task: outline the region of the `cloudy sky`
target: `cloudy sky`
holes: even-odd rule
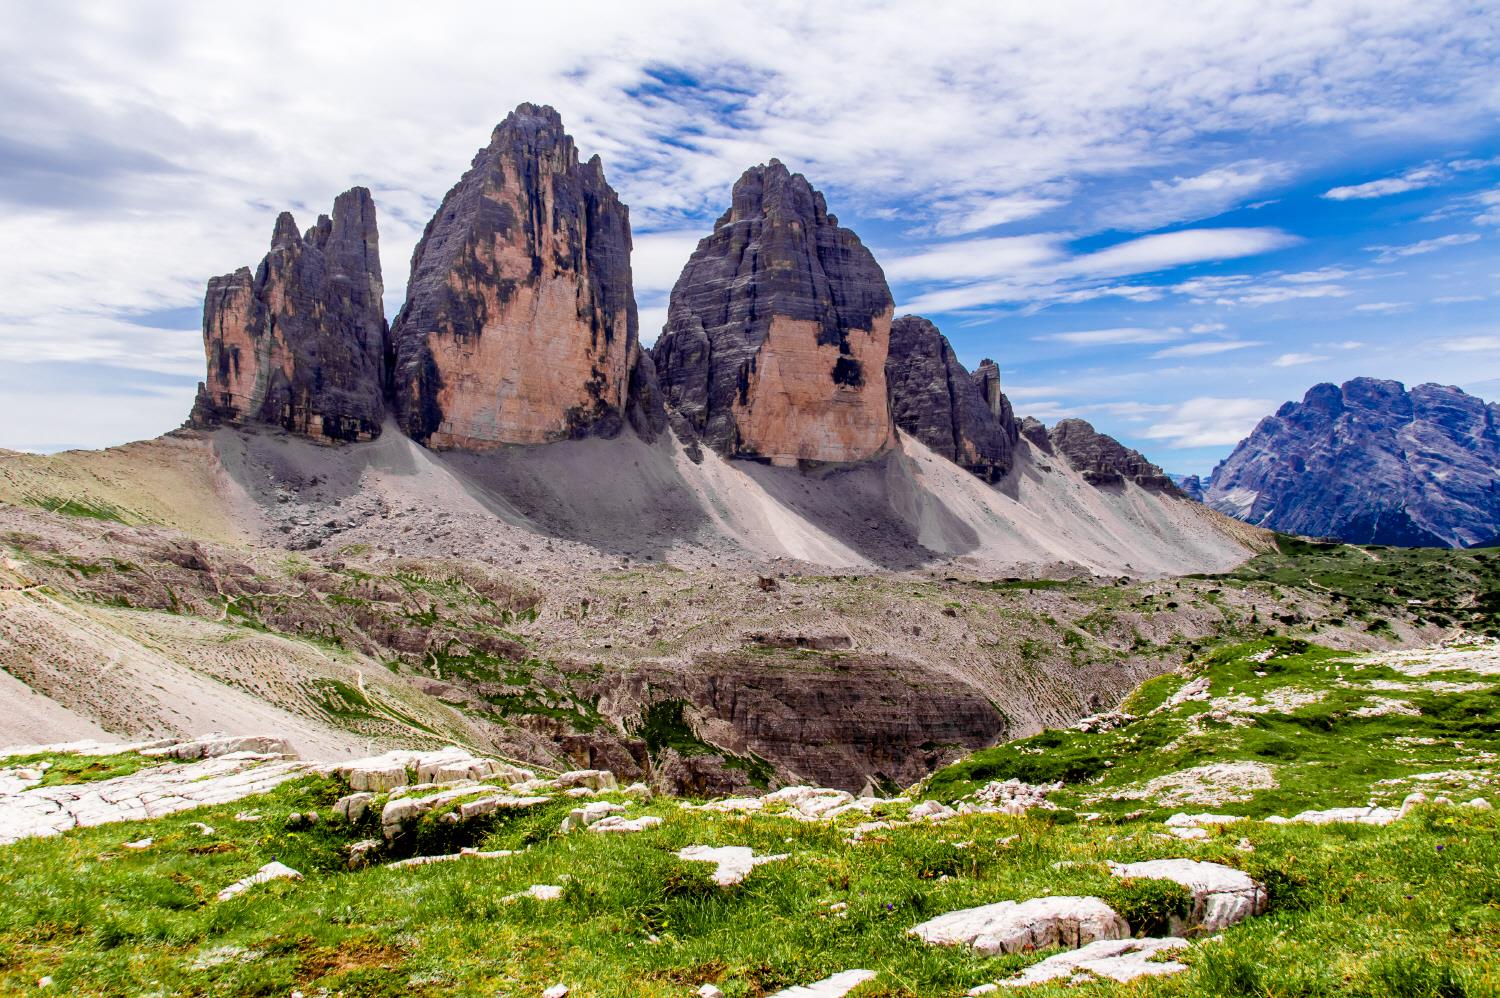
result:
[[[114,444],[163,432],[184,419],[203,366],[199,322],[206,278],[258,262],[283,207],[306,226],[351,184],[369,185],[377,199],[390,314],[400,306],[410,251],[436,204],[509,108],[526,100],[556,105],[585,156],[598,152],[632,213],[643,339],[655,338],[672,282],[744,168],[774,156],[807,175],[881,260],[902,311],[936,320],[969,365],[993,356],[1018,411],[1047,420],[1081,414],[1174,471],[1206,473],[1263,414],[1317,382],[1363,375],[1451,384],[1500,399],[1500,3],[1339,2],[775,3],[342,4],[0,3],[0,446],[38,450]]]

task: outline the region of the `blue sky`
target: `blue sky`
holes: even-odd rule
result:
[[[1047,420],[1080,414],[1177,472],[1206,473],[1260,417],[1317,382],[1363,375],[1453,384],[1500,399],[1500,7],[1493,3],[1140,3],[1127,4],[556,4],[532,11],[477,3],[395,12],[357,4],[262,4],[234,9],[168,2],[120,5],[2,3],[8,29],[0,40],[0,402],[0,447],[105,446],[166,431],[184,418],[203,365],[198,321],[206,278],[259,260],[278,210],[289,207],[305,227],[352,183],[371,186],[379,209],[389,312],[400,306],[410,250],[431,212],[498,119],[523,99],[556,105],[585,156],[597,152],[632,212],[643,339],[659,330],[672,281],[744,168],[774,156],[807,175],[878,256],[902,310],[921,312],[941,325],[968,364],[993,356],[1018,412]]]

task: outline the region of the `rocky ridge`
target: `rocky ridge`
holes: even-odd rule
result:
[[[935,325],[921,316],[907,315],[893,320],[885,376],[891,392],[892,415],[897,425],[935,451],[987,481],[996,482],[1010,470],[1019,429],[1009,403],[1001,391],[998,364],[986,358],[972,375],[960,363],[947,339]]]
[[[1137,451],[1125,447],[1112,437],[1098,432],[1089,422],[1077,418],[1066,418],[1049,429],[1038,432],[1039,425],[1022,427],[1030,439],[1042,439],[1042,433],[1052,449],[1064,456],[1071,466],[1096,486],[1116,485],[1128,479],[1143,487],[1164,491],[1178,491],[1168,475]]]
[[[1500,404],[1487,403],[1454,387],[1423,383],[1408,391],[1400,382],[1358,377],[1341,385],[1319,384],[1308,390],[1301,402],[1288,402],[1260,423],[1214,471],[1204,490],[1204,500],[1217,510],[1264,527],[1295,534],[1336,538],[1353,543],[1461,547],[1489,542],[1500,533]]]
[[[301,234],[291,214],[283,211],[276,220],[270,250],[253,275],[247,267],[209,281],[202,324],[208,374],[201,386],[189,421],[200,428],[249,423],[271,424],[320,442],[368,440],[379,435],[383,418],[387,334],[374,202],[367,188],[356,187],[338,196],[331,213]]]
[[[854,233],[841,225],[806,179],[774,160],[746,171],[733,187],[732,203],[692,255],[672,291],[666,327],[652,352],[665,400],[684,429],[724,455],[762,459],[786,467],[804,462],[853,463],[890,451],[895,441],[885,381],[893,300],[881,269]]]

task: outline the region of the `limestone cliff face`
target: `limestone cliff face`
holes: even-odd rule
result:
[[[893,321],[886,370],[893,416],[898,426],[940,454],[990,482],[998,481],[1010,470],[1018,430],[1008,400],[1000,393],[998,364],[986,359],[972,375],[965,369],[938,328],[924,317],[907,315]]]
[[[276,221],[271,249],[253,275],[248,267],[210,280],[205,301],[203,331],[208,370],[189,422],[200,427],[253,423],[277,425],[321,442],[368,440],[380,435],[387,342],[374,203],[368,190],[358,186],[338,196],[331,216],[323,216],[304,234],[298,232],[292,214],[283,212]]]
[[[457,185],[449,191],[414,251],[407,300],[392,329],[395,352],[393,399],[403,430],[427,447],[484,450],[507,444],[534,444],[592,434],[614,435],[626,420],[632,380],[647,387],[651,373],[641,365],[630,265],[631,240],[628,211],[607,182],[598,156],[583,164],[555,109],[523,103],[502,122]],[[635,421],[638,427],[654,425],[649,418]]]
[[[788,466],[804,462],[854,463],[882,453],[894,444],[894,426],[887,397],[886,366],[894,301],[878,264],[852,231],[841,227],[805,178],[775,161],[749,169],[734,186],[731,206],[699,244],[672,291],[667,324],[652,353],[666,403],[690,430],[725,455],[757,458]]]

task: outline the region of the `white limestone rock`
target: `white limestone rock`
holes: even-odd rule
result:
[[[1097,897],[1041,897],[1024,902],[1008,901],[947,913],[913,927],[909,933],[933,945],[967,945],[978,952],[988,955],[1057,946],[1076,948],[1098,940],[1124,939],[1130,936],[1129,924]]]
[[[277,861],[273,861],[266,864],[254,873],[232,884],[217,893],[218,901],[224,901],[234,898],[254,886],[279,879],[299,881],[304,879],[299,872]]]
[[[618,782],[612,772],[601,770],[578,770],[564,773],[557,777],[555,783],[558,788],[563,789],[574,787],[585,787],[597,791],[618,789]]]
[[[334,805],[334,811],[351,823],[357,823],[368,808],[369,804],[375,799],[376,794],[369,792],[356,792],[340,798]]]
[[[706,862],[715,864],[715,870],[711,877],[718,886],[731,886],[741,883],[757,865],[788,859],[788,854],[755,856],[749,847],[733,846],[724,847],[690,846],[676,852],[678,859],[693,862]]]
[[[1170,937],[1166,938],[1099,940],[1076,950],[1057,954],[1027,968],[1014,977],[998,982],[1005,987],[1024,987],[1084,974],[1123,983],[1147,976],[1164,976],[1188,970],[1187,965],[1174,961],[1159,961],[1152,958],[1160,954],[1181,950],[1189,945],[1185,939]]]
[[[874,979],[877,975],[872,970],[856,969],[839,973],[820,981],[808,985],[793,987],[776,993],[770,998],[841,998],[861,984]]]
[[[560,832],[564,834],[576,829],[589,827],[608,816],[621,813],[626,810],[625,806],[617,803],[605,801],[595,801],[572,809],[567,817],[561,822]]]
[[[643,831],[647,829],[660,826],[664,820],[657,816],[643,816],[632,819],[628,819],[615,815],[610,815],[603,818],[589,826],[589,831],[593,833],[630,833]]]
[[[1112,875],[1124,878],[1166,879],[1184,886],[1193,896],[1191,923],[1211,932],[1216,932],[1250,917],[1264,913],[1268,900],[1265,888],[1243,872],[1221,864],[1183,859],[1161,859],[1128,864],[1109,864]]]

